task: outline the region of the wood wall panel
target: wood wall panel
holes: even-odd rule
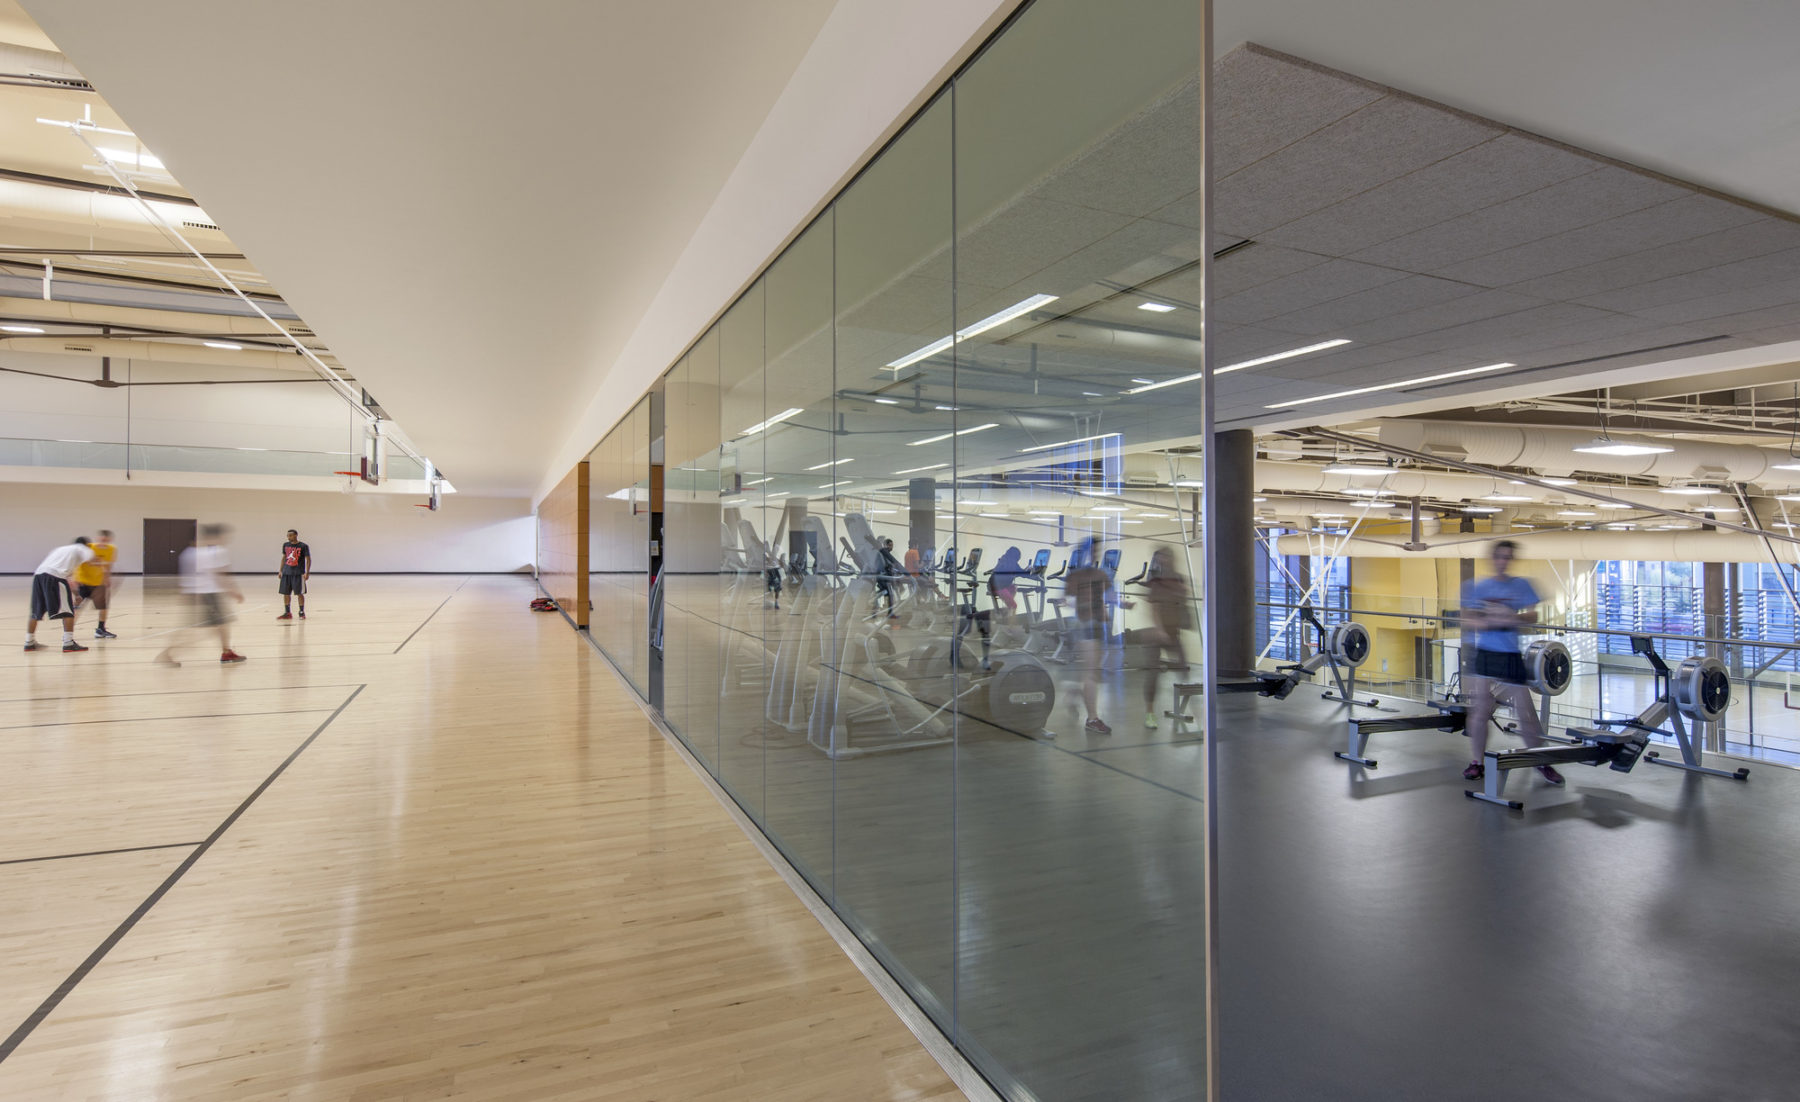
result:
[[[537,516],[538,538],[538,577],[543,586],[581,629],[589,627],[589,463],[583,460],[540,503]]]

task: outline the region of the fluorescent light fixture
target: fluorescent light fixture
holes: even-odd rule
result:
[[[1121,513],[1129,511],[1126,507],[1112,506],[1098,506],[1092,507],[1091,511],[1096,512],[1106,512]]]
[[[765,430],[803,411],[801,407],[792,407],[742,431],[739,435],[744,436],[752,435]]]
[[[893,473],[897,476],[939,469],[949,466],[949,463],[938,463],[930,465],[902,470]]]
[[[1616,441],[1604,434],[1584,445],[1576,446],[1572,450],[1576,452],[1614,456],[1639,456],[1672,452],[1673,447],[1643,442]]]
[[[1335,463],[1324,468],[1322,473],[1331,474],[1378,476],[1384,476],[1395,472],[1394,468],[1386,466],[1375,466],[1350,463]]]
[[[1141,310],[1158,313],[1166,313],[1175,311],[1177,307],[1165,303],[1157,302],[1147,301],[1140,304],[1137,308]]]
[[[1395,491],[1383,488],[1349,488],[1343,492],[1353,495],[1370,497],[1391,496]]]
[[[893,515],[899,511],[889,509],[887,510],[868,510],[869,515]]]
[[[1695,506],[1691,511],[1698,513],[1729,514],[1734,514],[1738,512],[1737,507],[1723,506]]]
[[[1793,461],[1791,462],[1771,465],[1771,469],[1775,470],[1794,471],[1800,471],[1800,461]]]
[[[1563,486],[1569,486],[1576,485],[1578,480],[1571,478],[1567,478],[1540,476],[1536,480],[1548,485]]]
[[[1142,521],[1130,519],[1120,519],[1118,523],[1122,525],[1130,524],[1134,525],[1143,523]]]
[[[960,408],[952,405],[940,405],[935,406],[934,408],[939,411],[958,411]]]
[[[1597,512],[1589,510],[1561,510],[1556,515],[1563,517],[1573,517],[1590,518],[1598,516]]]
[[[1196,480],[1178,480],[1173,483],[1174,487],[1197,488],[1203,488],[1203,482]]]
[[[1114,432],[1073,439],[1021,449],[1019,453],[1023,454],[1069,446],[1076,444],[1122,436],[1122,434]]]
[[[959,501],[957,504],[961,506],[990,506],[997,505],[998,501],[986,500],[979,500],[972,499]]]
[[[1150,384],[1155,381],[1151,379],[1133,377],[1130,381],[1141,384]]]
[[[1005,518],[1010,514],[1002,513],[998,513],[984,512],[977,515],[981,517],[992,518]]]
[[[958,437],[998,427],[997,423],[988,423],[950,433],[946,433],[908,443],[907,446],[919,446],[943,441],[954,437]]]
[[[1030,510],[1029,515],[1052,516],[1058,516],[1062,515],[1060,511],[1054,510]]]
[[[909,366],[949,348],[958,340],[973,337],[1026,314],[1057,299],[1054,295],[1035,294],[1024,300],[959,330],[952,336],[944,337],[886,365],[886,369],[897,370]]]
[[[838,487],[851,485],[851,481],[845,480],[818,485],[819,489],[834,489]]]
[[[202,342],[205,347],[223,350],[242,350],[242,345],[236,343],[221,341],[209,341]]]
[[[1166,519],[1170,514],[1156,512],[1139,512],[1137,515],[1142,518],[1153,519]]]
[[[878,404],[891,405],[895,405],[900,404],[899,400],[888,398],[874,398],[874,402]]]
[[[1490,514],[1502,511],[1500,507],[1496,506],[1488,506],[1470,505],[1461,507],[1460,511],[1464,513],[1479,514]]]
[[[1352,343],[1347,339],[1335,339],[1239,362],[1218,368],[1214,372],[1215,376],[1288,359]],[[1204,376],[1202,372],[1178,377],[1137,387],[1123,392],[1129,395],[1197,380]]]
[[[854,457],[847,457],[845,458],[829,461],[811,466],[804,469],[809,472],[835,466],[854,461]]]
[[[1664,494],[1686,496],[1702,496],[1722,492],[1714,487],[1689,485],[1687,486],[1673,486],[1660,488],[1659,492]]]
[[[1346,514],[1324,513],[1319,514],[1314,514],[1314,518],[1318,520],[1339,520],[1348,519]]]
[[[774,477],[768,477],[747,481],[743,484],[746,486],[760,485],[772,481]],[[691,468],[681,468],[685,470],[694,470]]]
[[[20,325],[0,325],[0,331],[12,333],[31,334],[41,334],[47,331],[39,327]]]
[[[1508,369],[1517,366],[1509,361],[1442,373],[1406,380],[1286,401],[1267,405],[1266,409],[1278,409],[1390,390],[1403,389],[1459,378]]]
[[[1253,496],[1252,501],[1254,503],[1260,503],[1267,502],[1268,498],[1265,496]]]
[[[1592,507],[1600,509],[1626,509],[1637,508],[1637,506],[1622,503],[1604,502],[1593,502]]]
[[[788,491],[778,491],[776,492],[771,492],[766,494],[766,497],[770,499],[781,497],[790,496],[792,492]]]
[[[1483,500],[1491,501],[1512,502],[1528,502],[1533,500],[1531,497],[1522,495],[1512,495],[1495,493],[1484,496]]]

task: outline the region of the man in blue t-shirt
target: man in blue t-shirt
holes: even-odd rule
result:
[[[1526,684],[1529,677],[1519,645],[1520,625],[1536,624],[1539,595],[1529,580],[1507,573],[1518,548],[1514,541],[1503,539],[1492,545],[1490,556],[1494,575],[1465,585],[1462,601],[1464,626],[1475,631],[1473,662],[1466,668],[1472,683],[1466,718],[1474,758],[1462,775],[1470,781],[1481,779],[1485,773],[1484,759],[1491,720],[1497,701],[1511,705],[1522,737],[1528,748],[1544,744],[1542,727]],[[1563,783],[1563,776],[1549,764],[1537,768],[1546,781],[1557,786]]]

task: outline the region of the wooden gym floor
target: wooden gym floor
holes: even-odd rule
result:
[[[221,668],[214,639],[186,636],[176,670],[149,662],[186,611],[167,582],[121,579],[109,625],[121,638],[96,644],[90,612],[76,626],[88,654],[61,654],[55,624],[39,626],[44,652],[22,653],[22,621],[0,662],[0,1099],[231,1100],[280,1099],[950,1099],[963,1097],[648,720],[598,657],[555,616],[529,613],[530,581],[515,577],[323,577],[315,579],[307,622],[278,623],[273,577],[248,577],[231,643],[250,661]],[[0,606],[25,615],[29,578],[0,578]]]

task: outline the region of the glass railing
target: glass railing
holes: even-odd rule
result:
[[[1662,629],[1601,628],[1560,621],[1520,635],[1521,647],[1540,639],[1557,639],[1569,649],[1573,665],[1569,689],[1551,700],[1551,730],[1635,717],[1654,701],[1656,677],[1647,658],[1631,652],[1631,635],[1649,635],[1659,655],[1673,668],[1685,657],[1713,654],[1725,662],[1731,681],[1731,703],[1723,718],[1703,732],[1705,749],[1800,767],[1800,677],[1790,671],[1800,644],[1667,631]],[[1375,655],[1397,653],[1402,644],[1417,660],[1386,671],[1372,661],[1357,671],[1360,683],[1385,696],[1423,702],[1458,689],[1462,641],[1455,617],[1417,597],[1356,594],[1348,607],[1321,613],[1328,623],[1351,618],[1363,623],[1376,636]],[[1273,601],[1264,607],[1276,623],[1295,606]],[[1268,656],[1271,661],[1293,660],[1279,640]],[[1302,645],[1296,624],[1290,647]],[[1584,619],[1583,610],[1575,609],[1569,620]]]
[[[349,452],[186,446],[69,440],[0,438],[0,466],[52,467],[86,469],[328,477],[343,471],[358,469],[361,457]],[[423,462],[408,456],[389,456],[384,474],[386,479],[417,480],[425,478]]]

